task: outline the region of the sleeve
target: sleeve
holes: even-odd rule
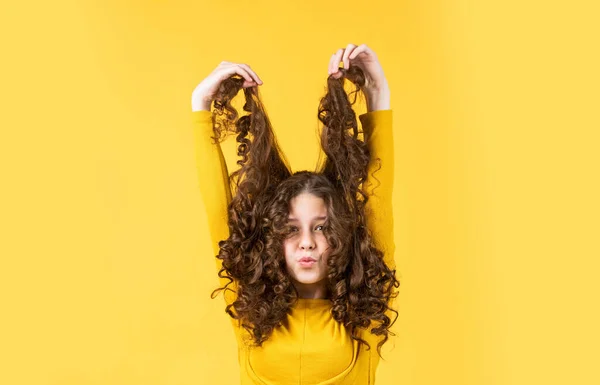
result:
[[[392,110],[377,110],[359,116],[367,144],[371,153],[371,162],[368,169],[368,176],[364,186],[369,198],[366,209],[367,221],[367,226],[375,238],[375,243],[384,253],[384,261],[390,269],[394,270],[396,267],[394,255],[395,251],[392,197],[394,178],[394,158]],[[370,380],[374,382],[380,358],[377,352],[377,345],[381,338],[370,335],[369,343],[371,343],[370,358]],[[397,316],[393,311],[389,310],[385,313],[392,321]],[[392,299],[391,307],[397,310]]]
[[[228,217],[228,206],[232,199],[232,195],[229,183],[229,175],[224,157],[219,143],[214,143],[212,136],[214,136],[210,111],[193,111],[192,115],[197,171],[200,193],[205,209],[210,235],[211,249],[214,258],[219,252],[219,241],[229,238]],[[222,264],[220,259],[215,258],[217,271],[221,270]],[[221,288],[230,280],[218,277]],[[228,290],[225,296],[227,303],[232,303],[228,296],[232,294]],[[235,282],[228,287],[235,290]]]
[[[371,159],[368,169],[368,175],[364,184],[365,190],[369,198],[366,206],[367,226],[375,238],[376,245],[384,252],[384,261],[392,271],[396,266],[394,256],[395,251],[392,197],[394,178],[394,154],[392,110],[376,110],[359,116],[362,126],[365,140],[370,151]]]

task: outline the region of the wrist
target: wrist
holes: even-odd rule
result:
[[[365,92],[366,101],[367,105],[367,109],[369,112],[379,110],[386,110],[390,109],[390,91],[388,86],[382,87],[384,88],[373,90],[369,90]]]
[[[201,97],[193,96],[192,97],[191,103],[192,109],[192,111],[202,111],[200,110],[210,111],[212,102],[208,101]]]

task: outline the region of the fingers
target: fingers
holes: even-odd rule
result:
[[[222,68],[221,78],[224,79],[234,74],[237,74],[241,76],[248,82],[243,85],[245,86],[252,86],[260,84],[263,84],[262,80],[258,76],[247,64],[241,63],[232,63],[224,61],[218,66]]]
[[[328,66],[328,75],[332,74],[333,73],[333,69],[335,54],[333,54],[330,58]]]
[[[357,47],[355,44],[349,43],[345,49],[343,48],[340,49],[333,54],[330,59],[328,69],[328,75],[334,74],[337,79],[342,74],[338,74],[339,70],[339,65],[341,61],[344,69],[349,69],[351,60],[355,59],[359,54],[363,52],[371,54],[372,53],[374,54],[366,44],[363,44]]]
[[[338,70],[342,55],[344,50],[340,49],[330,57],[329,68],[328,73],[330,74],[334,74],[339,71]]]
[[[225,79],[231,76],[232,75],[237,74],[241,76],[249,83],[253,83],[254,81],[253,79],[247,71],[241,67],[237,65],[226,67],[221,75],[221,79]]]
[[[239,64],[239,66],[245,69],[246,69],[247,72],[250,73],[253,78],[257,84],[261,84],[263,83],[261,79],[258,76],[248,65],[244,64]]]
[[[345,50],[344,51],[342,58],[343,63],[343,67],[346,69],[348,69],[350,65],[349,60],[350,60],[349,57],[354,50],[357,46],[353,44],[348,44]]]
[[[355,58],[361,53],[366,53],[370,55],[375,55],[375,53],[365,44],[361,44],[363,45],[358,46],[349,57],[350,59],[351,60]]]

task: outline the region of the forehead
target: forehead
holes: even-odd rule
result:
[[[327,208],[323,199],[309,193],[303,193],[293,198],[290,202],[290,208],[289,217],[297,219],[312,219],[315,217],[323,217],[327,215]]]

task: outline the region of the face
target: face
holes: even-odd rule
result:
[[[284,242],[286,269],[299,293],[301,298],[324,298],[326,282],[326,264],[329,253],[329,245],[323,233],[324,224],[327,217],[327,209],[323,199],[308,193],[303,193],[293,198],[290,203],[290,210],[288,223],[293,231]],[[302,262],[301,258],[312,258],[313,262]]]

